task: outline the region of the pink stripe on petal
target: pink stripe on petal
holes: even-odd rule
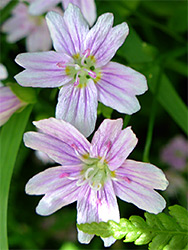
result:
[[[70,146],[75,153],[75,149],[79,151],[80,154],[87,154],[89,150],[90,144],[87,140],[75,127],[68,123],[62,120],[60,120],[53,118],[48,118],[50,119],[46,119],[38,121],[39,122],[34,122],[34,125],[42,131],[42,132],[47,134],[55,139],[56,137],[56,139],[61,141],[61,143],[65,143]]]
[[[146,79],[144,75],[136,71],[135,70],[118,63],[114,62],[109,62],[108,64],[103,67],[102,68],[102,78],[111,85],[116,87],[120,89],[121,91],[125,91],[127,94],[134,95],[139,95],[144,93],[148,90],[147,83]]]
[[[86,49],[90,49],[92,55],[95,55],[98,50],[104,42],[109,32],[112,27],[113,21],[113,16],[111,13],[108,13],[101,15],[98,19],[96,23],[90,30],[87,35],[86,39],[84,42],[84,48]]]
[[[106,65],[113,57],[119,48],[124,42],[129,32],[128,26],[125,22],[112,28],[109,32],[105,40],[104,41],[94,54],[94,55],[96,59],[96,66],[99,67]]]
[[[125,181],[114,181],[114,187],[116,195],[121,199],[127,202],[133,203],[135,205],[139,208],[148,211],[148,212],[156,214],[160,212],[165,208],[166,204],[166,203],[163,197],[155,191],[153,190],[136,183],[133,181],[129,183]]]
[[[121,131],[117,136],[113,142],[111,147],[108,153],[107,154],[106,159],[108,163],[108,165],[111,171],[113,171],[123,164],[126,159],[131,152],[132,152],[136,145],[138,140],[136,137],[136,136],[131,129],[131,127],[127,127],[127,128]]]
[[[72,42],[74,46],[74,52],[75,54],[81,52],[83,49],[83,44],[85,40],[87,34],[89,30],[89,27],[87,23],[83,17],[78,7],[71,4],[69,4],[67,9],[65,11],[64,16],[63,16],[66,27],[67,32],[69,32]]]
[[[63,207],[76,201],[78,198],[80,190],[80,187],[77,187],[76,182],[77,181],[70,181],[61,187],[57,188],[49,193],[45,194],[45,195],[40,201],[36,209],[36,212],[41,215],[46,216],[51,214],[55,212]]]
[[[56,70],[48,70],[40,71],[29,69],[27,69],[23,71],[15,76],[16,81],[22,86],[27,87],[33,87],[50,88],[59,87],[68,83],[71,81],[71,78],[65,74],[64,70],[61,71],[60,69]]]
[[[93,81],[92,80],[88,81],[88,82],[86,87],[80,87],[82,88],[72,85],[74,84],[67,85],[62,88],[61,88],[58,99],[58,103],[56,109],[56,116],[58,119],[62,119],[70,123],[74,126],[83,134],[87,137],[88,136],[92,133],[95,127],[95,124],[97,116],[97,108],[98,104],[97,97],[97,90],[95,85]]]
[[[116,169],[116,172],[117,178],[126,177],[124,178],[129,178],[129,180],[139,183],[143,185],[148,188],[155,189],[164,190],[168,187],[168,182],[162,170],[151,164],[147,163],[130,160],[126,160],[121,166],[120,168]]]
[[[50,31],[53,42],[54,47],[56,51],[61,52],[65,52],[69,55],[71,56],[77,53],[81,48],[83,41],[84,41],[89,28],[87,24],[80,13],[80,11],[77,7],[70,4],[64,14],[64,17],[55,12],[49,12],[46,16],[47,23]]]
[[[79,165],[75,165],[70,168],[70,166],[65,167],[63,166],[53,167],[46,170],[36,175],[30,179],[26,185],[25,189],[27,194],[34,195],[40,195],[51,192],[59,188],[62,188],[71,182],[67,177],[73,174],[74,176],[79,174],[83,166]]]
[[[100,156],[103,157],[107,150],[109,151],[111,146],[114,142],[121,131],[123,124],[123,123],[122,119],[113,120],[107,119],[105,119],[97,130],[94,135],[91,143],[92,145],[90,149],[90,153],[91,157],[96,157]]]
[[[94,0],[62,0],[62,3],[65,10],[68,6],[70,2],[71,3],[79,7],[83,15],[90,25],[91,26],[92,26],[96,19],[96,8]]]
[[[48,71],[56,71],[63,72],[62,68],[60,69],[57,65],[58,63],[63,61],[65,64],[68,63],[74,63],[74,62],[71,57],[64,53],[58,53],[54,51],[49,51],[45,52],[41,52],[25,53],[18,54],[15,60],[19,65],[25,68],[43,72],[43,71],[47,70]]]
[[[61,164],[72,165],[78,164],[81,162],[80,161],[77,157],[74,150],[67,144],[66,143],[59,140],[50,135],[40,133],[36,132],[28,132],[24,134],[24,142],[26,146],[31,148],[37,150],[41,151],[45,153],[51,158],[55,161]]]
[[[78,224],[85,223],[98,222],[102,221],[106,222],[109,220],[113,220],[117,222],[119,222],[120,217],[119,212],[117,201],[111,180],[109,180],[101,190],[97,191],[93,190],[86,186],[83,186],[79,194],[83,196],[82,197],[78,199],[77,206],[77,222]],[[108,237],[110,238],[103,238],[104,244],[106,247],[111,245],[112,244],[116,241],[113,237]],[[85,235],[79,232],[78,236],[78,240],[82,243],[86,243],[84,240],[84,236],[86,236],[87,242],[88,243],[89,243],[87,238],[88,236],[87,234]]]

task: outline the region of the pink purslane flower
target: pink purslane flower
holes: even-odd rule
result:
[[[98,100],[99,101],[122,113],[131,114],[138,111],[140,107],[139,103],[135,95],[143,94],[147,89],[147,85],[145,77],[141,74],[130,68],[115,62],[109,62],[115,54],[117,49],[122,45],[128,33],[128,27],[125,22],[112,28],[113,22],[113,15],[109,13],[101,15],[98,19],[96,24],[90,30],[78,7],[70,4],[65,12],[63,17],[55,12],[49,12],[46,17],[48,26],[50,30],[54,47],[57,52],[53,51],[36,53],[27,53],[19,54],[16,58],[16,62],[27,69],[15,76],[18,83],[23,86],[27,86],[48,88],[61,87],[59,94],[58,103],[56,109],[56,118],[64,120],[72,124],[86,136],[88,136],[94,131],[97,115]]]
[[[64,10],[65,9],[67,8],[69,3],[71,3],[79,7],[83,15],[89,24],[91,26],[92,26],[96,19],[96,8],[94,0],[47,0],[36,0],[30,5],[29,10],[29,12],[33,15],[40,15],[44,13],[49,10],[50,7],[54,7],[55,6],[59,3],[61,2],[63,6]]]
[[[0,126],[1,126],[6,123],[13,113],[25,105],[25,103],[18,98],[12,91],[10,88],[5,86],[0,82]],[[7,71],[4,65],[0,64],[0,80],[2,80],[6,79],[8,75],[7,72]]]
[[[188,142],[183,136],[179,135],[175,137],[162,149],[161,154],[160,156],[162,161],[172,167],[178,170],[183,170],[187,167],[188,161]]]
[[[44,17],[40,16],[31,16],[28,11],[28,7],[29,6],[24,3],[20,3],[13,9],[12,13],[12,17],[11,17],[3,24],[2,29],[3,32],[7,33],[7,41],[11,43],[14,43],[24,38],[26,38],[26,47],[27,51],[33,52],[36,51],[45,51],[50,49],[52,44],[49,31]]]
[[[165,190],[168,184],[164,174],[160,169],[151,164],[139,162],[131,160],[127,160],[128,155],[131,153],[137,143],[137,139],[130,127],[122,130],[122,119],[112,120],[107,119],[103,121],[90,143],[77,129],[67,122],[53,118],[42,120],[33,123],[42,132],[29,132],[25,133],[24,138],[25,145],[33,149],[42,151],[62,166],[52,167],[42,172],[30,179],[26,186],[26,193],[32,195],[44,195],[36,208],[36,212],[41,215],[50,215],[64,206],[77,201],[77,224],[113,220],[118,222],[120,218],[116,196],[123,200],[134,204],[141,209],[156,214],[162,211],[166,204],[162,196],[157,193],[154,189]],[[94,236],[78,231],[78,238],[81,243],[89,243]],[[109,246],[116,241],[113,237],[103,239],[105,246]]]

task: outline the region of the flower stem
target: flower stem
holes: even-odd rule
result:
[[[148,129],[146,139],[145,148],[144,146],[143,161],[145,162],[149,162],[149,156],[152,139],[154,126],[154,125],[157,109],[158,103],[157,99],[159,90],[160,89],[162,73],[163,71],[161,66],[159,69],[159,70],[158,74],[156,78],[155,91],[154,93],[152,105],[149,120]]]

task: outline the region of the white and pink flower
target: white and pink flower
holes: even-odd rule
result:
[[[10,43],[14,43],[24,38],[26,38],[26,47],[27,51],[33,52],[36,51],[45,51],[50,49],[52,45],[49,31],[44,17],[40,16],[33,16],[29,14],[28,10],[29,6],[24,3],[20,3],[13,9],[12,13],[12,17],[9,18],[2,26],[2,31],[6,33],[7,33],[7,41]]]
[[[98,100],[99,101],[122,113],[131,114],[137,112],[140,108],[136,95],[143,94],[147,89],[146,78],[141,74],[130,68],[118,63],[109,61],[115,54],[117,50],[123,43],[129,31],[126,22],[112,28],[113,22],[113,15],[109,13],[104,14],[99,17],[95,25],[89,31],[89,27],[82,15],[79,8],[70,3],[65,12],[63,17],[57,13],[53,12],[49,12],[46,17],[48,25],[56,52],[52,51],[35,53],[27,53],[19,54],[16,58],[17,63],[26,69],[14,77],[20,85],[25,86],[48,88],[61,87],[59,94],[56,110],[56,118],[64,120],[72,124],[86,136],[88,136],[94,131],[97,115]]]
[[[97,14],[96,13],[96,8],[94,0],[47,0],[36,0],[30,5],[29,10],[30,14],[35,15],[40,15],[48,11],[49,11],[50,8],[54,7],[59,3],[61,2],[64,9],[65,10],[68,6],[69,3],[71,3],[79,7],[83,15],[91,27],[93,25],[96,19]]]
[[[120,218],[116,196],[123,200],[134,204],[141,209],[156,214],[162,211],[165,207],[166,203],[162,196],[155,191],[154,189],[165,190],[168,184],[164,174],[160,169],[149,163],[144,163],[126,159],[137,143],[137,139],[130,127],[122,130],[123,123],[122,119],[113,120],[105,119],[95,133],[91,143],[74,127],[65,121],[52,118],[34,122],[34,124],[41,132],[29,132],[25,133],[24,138],[25,145],[33,149],[41,151],[46,154],[52,159],[61,165],[56,167],[49,168],[30,179],[26,186],[26,193],[32,195],[44,195],[36,209],[37,213],[44,216],[49,215],[69,204],[77,201],[77,224],[113,220],[118,222]],[[89,243],[93,237],[93,235],[86,234],[78,230],[78,238],[81,243]],[[109,246],[116,241],[113,237],[103,239],[105,246]]]
[[[1,126],[7,122],[12,115],[12,114],[25,105],[25,103],[18,98],[12,91],[8,86],[5,86],[0,82],[0,126]],[[4,65],[0,64],[0,81],[2,80],[6,79],[8,75],[7,71]]]
[[[160,155],[161,161],[167,164],[173,168],[177,170],[185,170],[188,165],[188,140],[187,140],[181,135],[177,135],[161,150],[161,154]]]

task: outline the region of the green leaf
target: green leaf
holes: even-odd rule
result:
[[[161,78],[160,89],[159,87],[157,98],[159,102],[163,107],[179,126],[186,134],[188,134],[188,130],[187,129],[188,123],[187,119],[188,115],[188,110],[186,106],[178,94],[165,74],[163,74]],[[148,71],[147,75],[149,88],[153,93],[155,92],[156,84],[158,84],[156,80],[159,71],[159,67],[158,66],[154,66]]]
[[[13,0],[15,1],[10,1],[10,3],[1,10],[0,11],[0,18],[1,16],[0,20],[0,24],[2,24],[8,17],[13,8],[15,7],[18,2],[18,0]]]
[[[16,96],[21,100],[27,103],[33,104],[37,102],[37,93],[36,89],[29,87],[21,87],[20,85],[11,83],[12,84],[8,84],[8,85]]]
[[[146,63],[153,61],[157,53],[157,50],[152,46],[142,41],[135,31],[131,26],[130,29],[130,33],[126,40],[124,44],[117,52],[118,55],[125,57],[128,62],[131,63]]]
[[[98,115],[102,114],[105,118],[111,118],[111,115],[113,111],[113,109],[109,107],[102,104],[103,103],[98,103],[98,107],[97,112]]]
[[[14,114],[9,120],[2,128],[0,132],[0,141],[1,145],[0,150],[0,197],[1,204],[0,217],[0,249],[8,249],[7,232],[7,214],[8,198],[9,190],[13,169],[20,144],[21,143],[23,134],[30,115],[32,108],[31,104],[20,113]]]
[[[149,88],[154,94],[156,88],[158,73],[160,69],[160,64],[163,63],[167,63],[167,67],[174,67],[173,62],[169,64],[168,57],[168,53],[164,59],[163,55],[156,60],[156,56],[158,53],[156,49],[150,45],[143,42],[134,30],[135,29],[131,28],[130,33],[125,43],[118,52],[118,54],[124,57],[130,64],[134,64],[136,69],[140,70],[139,65],[136,64],[141,64],[146,63],[146,65],[144,66],[148,81]],[[163,74],[161,78],[161,82],[160,87],[157,94],[157,98],[159,102],[168,113],[185,133],[188,134],[188,129],[187,131],[188,123],[187,119],[188,115],[188,111],[185,104],[181,99],[165,74]],[[183,75],[187,74],[186,70],[183,63],[179,62],[177,70],[183,74]]]
[[[125,238],[124,242],[133,242],[137,245],[143,245],[149,243],[149,250],[185,249],[187,247],[188,227],[188,213],[185,208],[178,205],[175,205],[169,208],[171,216],[167,215],[164,213],[155,214],[145,213],[145,220],[139,216],[132,216],[128,219],[121,218],[119,223],[112,221],[96,223],[96,222],[77,225],[78,229],[79,229],[85,233],[91,234],[95,234],[101,237],[107,237],[112,236],[116,239],[122,239],[124,236]]]

